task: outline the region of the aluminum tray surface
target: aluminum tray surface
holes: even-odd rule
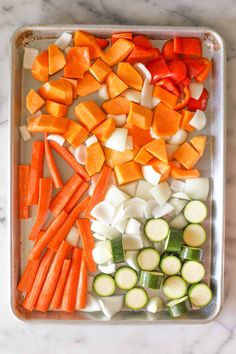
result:
[[[46,322],[50,321],[59,322],[67,321],[78,324],[103,323],[134,324],[149,323],[182,323],[196,324],[209,322],[217,316],[221,308],[223,300],[224,230],[224,225],[225,143],[225,62],[224,44],[222,38],[215,32],[208,28],[186,27],[176,27],[112,26],[66,25],[64,26],[35,26],[23,27],[17,30],[12,37],[11,88],[10,146],[10,198],[9,209],[11,248],[11,305],[13,313],[21,320],[36,322]],[[197,309],[177,319],[171,319],[166,312],[151,314],[143,311],[138,312],[124,311],[118,314],[109,320],[100,312],[93,313],[77,312],[73,314],[68,314],[52,311],[44,314],[35,311],[31,313],[26,312],[21,304],[21,295],[16,289],[21,272],[24,268],[29,251],[32,246],[31,242],[27,240],[27,235],[34,221],[33,217],[28,220],[19,221],[17,217],[18,212],[17,187],[17,164],[22,163],[30,163],[32,141],[24,142],[20,139],[18,126],[25,124],[28,115],[25,105],[25,97],[30,88],[37,88],[41,85],[34,80],[33,81],[30,70],[23,70],[23,55],[25,47],[44,49],[65,31],[72,33],[78,29],[92,33],[100,37],[108,38],[113,32],[129,32],[145,34],[153,40],[156,46],[162,47],[163,41],[178,36],[200,37],[203,41],[204,55],[212,59],[213,63],[213,70],[205,85],[211,95],[206,113],[208,123],[204,133],[209,135],[206,151],[203,158],[198,165],[202,176],[210,177],[211,181],[210,195],[207,202],[209,215],[205,223],[207,231],[207,242],[204,246],[204,262],[206,266],[206,281],[210,284],[213,291],[213,300],[205,309]],[[71,174],[71,170],[63,165],[62,174],[63,178]],[[73,118],[71,106],[68,116]],[[56,163],[61,164],[62,162],[59,157]],[[81,100],[76,99],[76,105]],[[92,94],[89,98],[96,98]],[[34,209],[32,215],[36,215]]]

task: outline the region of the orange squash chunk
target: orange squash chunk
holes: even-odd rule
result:
[[[171,108],[174,108],[178,100],[178,97],[175,95],[166,90],[161,87],[156,85],[153,90],[153,96],[160,99],[163,102],[168,106]]]
[[[141,76],[134,68],[131,64],[124,62],[120,62],[118,65],[117,74],[121,79],[124,83],[125,82],[128,86],[140,91],[142,90],[143,82],[143,80]]]
[[[120,152],[109,148],[104,147],[104,151],[107,165],[113,168],[117,165],[119,165],[127,162],[133,160],[135,153],[133,150],[125,150],[124,152]]]
[[[102,59],[98,58],[90,68],[89,70],[93,75],[96,79],[97,80],[102,83],[106,78],[108,75],[112,70]]]
[[[167,164],[161,161],[155,159],[155,160],[150,161],[148,164],[152,166],[157,172],[161,174],[161,177],[160,182],[166,181],[168,179],[170,172],[170,166]]]
[[[69,124],[69,120],[67,118],[63,117],[55,117],[47,114],[43,114],[36,117],[29,117],[28,119],[28,123],[27,127],[28,131],[32,132],[33,133],[39,132],[46,133],[63,134],[67,129]]]
[[[178,112],[177,112],[170,108],[162,102],[156,106],[154,110],[154,114],[152,126],[154,133],[160,136],[170,136],[175,134],[179,128],[180,124],[181,117],[182,115]]]
[[[153,157],[145,148],[146,147],[142,147],[137,154],[134,159],[134,161],[135,161],[142,165],[146,165]]]
[[[48,81],[49,75],[49,68],[48,55],[48,51],[42,51],[34,60],[31,71],[32,72],[32,76],[37,80],[44,82]]]
[[[151,127],[153,114],[150,108],[145,107],[133,102],[130,102],[130,108],[129,113],[127,119],[127,123],[135,125],[143,129],[148,129]]]
[[[145,149],[152,155],[160,160],[165,163],[168,163],[168,159],[167,154],[165,140],[163,139],[156,139],[152,141],[145,145]]]
[[[195,113],[195,112],[188,111],[186,110],[182,110],[182,117],[180,125],[180,128],[185,129],[187,131],[192,132],[196,129],[194,127],[189,124],[189,122],[193,117]]]
[[[197,150],[200,155],[200,156],[204,156],[203,155],[206,145],[207,136],[196,136],[194,137],[190,140],[190,141],[194,148]]]
[[[51,75],[57,72],[63,68],[65,66],[66,62],[64,55],[59,48],[54,44],[52,44],[48,46],[48,52],[49,70],[49,75]]]
[[[80,79],[78,79],[77,94],[78,96],[82,96],[83,97],[88,95],[99,90],[101,88],[101,84],[88,72],[86,73],[85,73],[84,77]]]
[[[73,96],[74,100],[77,96],[77,79],[73,79],[62,77],[60,77],[60,80],[65,80],[71,83],[72,84]]]
[[[130,105],[130,101],[123,97],[120,96],[113,99],[107,101],[102,104],[102,107],[104,111],[108,114],[118,115],[123,114],[128,114]]]
[[[134,48],[134,44],[131,42],[125,39],[121,39],[123,38],[119,39],[102,55],[102,60],[110,66],[113,66],[118,63],[124,60],[133,49]]]
[[[47,113],[52,115],[56,117],[63,117],[67,115],[68,110],[68,106],[66,105],[61,104],[47,99],[45,109]]]
[[[76,31],[74,35],[74,45],[77,47],[87,47],[89,50],[90,58],[93,59],[94,59],[101,56],[102,55],[102,51],[94,36],[90,34],[80,31]]]
[[[73,100],[73,91],[71,83],[65,80],[51,80],[40,87],[38,91],[40,95],[44,98],[48,100],[50,100],[63,104],[67,105],[71,105]]]
[[[119,185],[123,185],[137,180],[143,178],[143,177],[140,166],[137,162],[133,161],[132,161],[125,163],[114,167],[114,171],[115,173],[116,179]]]
[[[106,82],[109,94],[109,96],[112,98],[116,98],[114,97],[118,96],[128,88],[128,86],[113,72],[111,72],[107,77]]]
[[[192,169],[196,164],[200,158],[200,156],[198,152],[189,144],[186,142],[180,146],[179,147],[175,152],[173,155],[173,158],[180,162],[180,164],[184,166],[187,169]]]
[[[83,127],[77,123],[72,120],[69,120],[69,123],[67,131],[63,134],[64,138],[75,148],[76,148],[86,140],[89,134],[87,130]]]
[[[45,103],[45,102],[35,90],[31,89],[28,94],[26,98],[26,104],[27,108],[31,114],[33,114],[39,110]]]
[[[92,101],[86,101],[80,103],[75,107],[74,112],[74,113],[76,117],[81,123],[89,132],[96,128],[96,127],[106,119],[106,115],[105,114],[97,104],[96,102]]]
[[[150,129],[143,129],[135,125],[131,125],[131,130],[129,133],[133,138],[133,143],[134,147],[138,149],[149,142],[152,141],[152,138],[150,134]]]
[[[89,49],[86,47],[72,47],[69,51],[66,58],[66,64],[64,68],[64,76],[68,78],[81,78],[83,77],[85,72],[90,69],[90,62]]]
[[[170,172],[170,177],[174,178],[175,179],[179,179],[181,180],[191,178],[195,178],[200,177],[200,174],[198,170],[197,169],[187,170],[181,169],[176,166],[172,163],[169,163],[171,169]]]
[[[90,145],[87,149],[87,159],[85,167],[89,175],[89,176],[93,176],[95,174],[100,172],[105,161],[105,157],[101,146],[100,143],[97,142],[97,143]]]
[[[105,142],[110,136],[112,134],[116,127],[115,121],[113,118],[109,118],[105,120],[92,131],[93,134],[96,135],[97,139],[101,141],[101,142]]]

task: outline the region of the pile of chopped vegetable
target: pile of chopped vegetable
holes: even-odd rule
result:
[[[203,223],[207,216],[206,202],[209,191],[209,179],[201,176],[196,164],[203,157],[208,137],[201,134],[207,123],[205,112],[209,95],[203,84],[211,70],[211,61],[202,56],[202,44],[199,38],[176,37],[165,42],[161,50],[153,46],[153,41],[143,35],[134,35],[130,33],[113,33],[110,39],[98,38],[89,33],[78,31],[73,34],[63,33],[57,41],[41,52],[33,48],[25,48],[23,67],[31,71],[33,78],[38,81],[38,89],[29,91],[26,98],[26,105],[30,115],[26,125],[19,127],[23,141],[31,140],[31,134],[42,133],[42,139],[32,141],[32,157],[30,165],[22,164],[18,166],[19,204],[19,219],[30,219],[30,208],[37,205],[37,212],[32,229],[28,236],[33,243],[24,272],[17,288],[22,292],[23,307],[30,311],[40,311],[57,310],[69,312],[80,311],[103,311],[104,315],[110,318],[118,312],[126,310],[146,310],[153,313],[166,310],[171,317],[178,317],[195,308],[204,307],[211,301],[212,293],[204,279],[205,272],[202,247],[206,240],[206,232]],[[62,167],[56,162],[55,153],[75,172],[66,179],[62,177]],[[44,163],[50,174],[45,176]]]

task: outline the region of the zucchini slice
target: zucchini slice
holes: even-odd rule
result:
[[[206,240],[206,232],[204,228],[201,224],[190,224],[185,227],[183,235],[183,239],[186,245],[192,247],[199,247],[203,245]]]
[[[168,252],[179,252],[181,249],[182,242],[183,236],[183,231],[181,230],[174,229],[170,229],[169,235],[165,241],[164,249]]]
[[[142,249],[138,252],[137,259],[137,263],[140,269],[148,271],[151,271],[157,268],[159,264],[160,260],[160,255],[158,251],[154,248],[150,247],[147,247]]]
[[[154,271],[141,271],[139,277],[139,285],[143,287],[154,289],[160,289],[162,286],[164,278],[164,274],[160,272]]]
[[[189,283],[191,284],[200,282],[204,277],[205,275],[205,269],[202,263],[197,261],[186,261],[183,266],[181,270],[181,274],[183,278],[184,279]]]
[[[174,254],[167,254],[163,256],[160,263],[160,268],[164,274],[165,273],[167,275],[174,275],[180,272],[181,266],[182,268],[182,263],[180,259]]]
[[[191,200],[186,206],[184,210],[184,215],[187,220],[191,223],[200,223],[204,221],[206,219],[207,215],[207,210],[206,206],[202,201],[196,200]]]
[[[93,283],[93,289],[97,295],[104,297],[113,295],[115,291],[116,287],[114,279],[111,275],[101,273],[96,276],[95,277]]]
[[[187,284],[185,280],[179,276],[178,276],[174,275],[176,276],[171,276],[166,279],[163,285],[163,290],[166,296],[170,299],[178,299],[186,295],[187,291]]]
[[[131,267],[125,266],[123,266],[118,269],[117,270],[114,277],[117,287],[118,287],[123,290],[127,290],[131,289],[136,285],[138,278],[137,272],[133,269]]]
[[[197,283],[199,284],[195,284],[191,285],[188,292],[190,300],[192,304],[193,305],[199,307],[204,307],[208,305],[212,299],[212,292],[208,285],[204,283]]]
[[[146,306],[148,302],[148,296],[147,292],[143,289],[138,287],[135,287],[135,288],[128,290],[126,294],[125,295],[125,303],[127,306],[129,308],[133,310],[140,310]]]
[[[186,246],[182,246],[180,254],[180,257],[184,260],[190,260],[197,261],[201,261],[203,254],[203,250],[199,248],[195,248]]]
[[[117,237],[119,238],[112,239],[111,242],[111,246],[113,258],[114,263],[119,263],[123,262],[125,258],[122,239],[121,237]]]
[[[168,236],[169,230],[169,226],[166,220],[165,220],[161,218],[156,218],[158,219],[149,219],[146,223],[144,229],[147,238],[153,242],[157,242],[162,241]]]
[[[188,296],[185,296],[181,298],[176,300],[172,300],[167,303],[167,309],[171,317],[178,317],[190,311],[191,307],[191,305]]]

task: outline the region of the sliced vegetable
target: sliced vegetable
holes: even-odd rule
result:
[[[93,289],[98,296],[106,297],[114,294],[116,287],[115,281],[113,277],[111,275],[105,274],[97,274],[99,275],[95,276],[93,283]]]
[[[160,289],[162,286],[164,279],[164,274],[156,271],[143,271],[143,269],[140,273],[139,277],[139,281],[138,281],[140,286],[153,289]]]
[[[190,125],[195,128],[199,131],[205,128],[207,121],[205,114],[203,111],[197,109],[193,117],[189,122]]]
[[[143,246],[143,241],[140,235],[123,234],[122,236],[123,246],[124,250],[127,251],[131,251],[141,249]]]
[[[44,51],[43,51],[38,55],[34,58],[31,69],[32,74],[33,78],[40,81],[47,82],[49,77],[49,70],[48,55],[48,51],[46,50]],[[24,50],[28,50],[31,48],[27,48]]]
[[[180,113],[173,110],[167,106],[163,103],[159,103],[154,109],[154,113],[152,126],[154,133],[160,136],[169,136],[173,135],[178,131],[180,124],[181,119],[181,115]]]
[[[120,38],[114,43],[112,45],[102,56],[102,58],[109,66],[113,66],[124,60],[133,49],[134,48],[134,44],[126,39]]]
[[[165,163],[168,163],[167,153],[166,150],[165,143],[164,139],[157,139],[159,140],[154,140],[145,145],[145,149],[151,154],[158,159]]]
[[[190,246],[191,247],[199,247],[203,245],[206,240],[206,231],[202,225],[200,224],[190,224],[185,227],[183,235],[183,239],[186,245]]]
[[[143,129],[149,129],[151,125],[152,121],[152,112],[149,108],[145,107],[133,102],[130,103],[130,108],[129,113],[127,119],[127,123],[135,125]]]
[[[142,178],[142,173],[140,167],[138,163],[134,161],[130,161],[130,162],[125,163],[114,167],[114,169],[117,181],[119,185],[121,185],[132,182],[141,178]]]
[[[45,133],[62,134],[63,132],[64,134],[67,129],[69,124],[69,120],[67,118],[61,117],[55,117],[50,115],[44,114],[42,114],[36,117],[29,117],[28,119],[28,123],[27,128],[29,132],[34,133],[39,133],[37,132]]]
[[[191,301],[191,304],[198,307],[204,307],[208,305],[212,299],[212,292],[208,285],[204,283],[198,283],[200,284],[195,284],[190,287],[188,292],[190,301]]]
[[[154,84],[159,80],[165,77],[169,74],[170,74],[170,71],[163,57],[160,56],[153,60],[151,62],[147,64],[147,68],[151,74],[152,76],[152,83]]]
[[[190,311],[191,307],[188,296],[185,296],[180,299],[174,300],[169,301],[167,304],[167,309],[171,317],[178,317]]]
[[[18,165],[18,192],[19,198],[18,205],[19,203],[18,212],[18,217],[21,219],[25,219],[29,218],[29,210],[27,201],[28,199],[28,195],[30,179],[30,169],[31,169],[30,165]]]
[[[209,95],[208,91],[204,88],[202,93],[199,99],[197,100],[190,98],[190,99],[188,103],[188,110],[192,111],[196,111],[198,108],[198,110],[205,111],[207,107]]]
[[[35,48],[29,48],[25,47],[24,49],[23,66],[24,69],[31,69],[32,67],[32,65],[35,59],[38,55],[39,54],[39,50]]]
[[[112,239],[111,242],[111,247],[113,258],[114,263],[119,263],[124,261],[124,251],[122,239],[121,237],[117,237],[119,238]]]
[[[180,254],[180,257],[185,260],[200,261],[201,261],[203,254],[203,250],[199,248],[195,248],[186,246],[182,246]]]
[[[39,192],[39,181],[42,176],[43,172],[43,167],[44,149],[44,145],[42,141],[35,141],[33,144],[32,150],[31,163],[29,181],[28,186],[27,201],[27,205],[31,206],[32,205],[38,204]]]
[[[146,48],[142,46],[138,45],[135,45],[134,49],[132,51],[129,55],[127,59],[126,59],[128,63],[132,64],[139,63],[146,64],[155,59],[160,57],[160,52],[158,48]]]
[[[125,303],[127,307],[133,310],[140,310],[146,306],[148,302],[148,295],[146,291],[142,288],[135,287],[135,288],[128,290],[126,294],[125,295]]]
[[[191,284],[200,282],[204,277],[205,275],[205,269],[202,263],[201,263],[197,261],[189,260],[185,262],[181,270],[181,274],[184,279],[189,283]]]
[[[163,285],[163,290],[166,296],[170,299],[178,299],[186,295],[187,291],[187,284],[184,279],[183,279],[179,276],[174,275],[176,276],[171,276],[166,279]]]
[[[67,213],[70,213],[71,211],[79,201],[80,199],[87,190],[89,186],[89,184],[88,183],[83,181],[79,186],[67,203],[64,209]]]
[[[146,271],[150,271],[154,270],[158,267],[160,259],[160,255],[158,251],[155,249],[151,247],[147,247],[140,250],[137,255],[137,263],[140,269]]]
[[[89,176],[92,176],[100,172],[105,161],[105,157],[101,146],[100,143],[97,142],[97,143],[90,145],[87,149],[87,158],[85,167],[87,171]]]
[[[89,50],[90,58],[93,59],[94,59],[101,56],[102,55],[102,51],[96,39],[93,35],[80,31],[76,31],[74,34],[74,45],[77,47],[87,47]]]
[[[197,38],[176,37],[175,37],[174,40],[174,52],[176,53],[194,56],[198,56],[201,57],[202,55],[202,46],[201,39]]]
[[[175,152],[173,155],[174,158],[178,161],[187,169],[192,169],[196,164],[200,158],[200,156],[197,151],[193,148],[192,149],[191,145],[185,142],[185,143],[180,146]]]
[[[182,265],[181,260],[174,254],[164,254],[162,258],[161,257],[160,268],[164,274],[171,276],[169,275],[174,275],[179,273],[181,269]]]
[[[100,299],[98,301],[103,312],[106,317],[111,318],[117,313],[122,310],[124,300],[124,296],[122,295],[113,295],[113,296]]]
[[[181,248],[183,236],[183,232],[182,230],[170,229],[170,231],[164,245],[165,251],[170,252],[178,252],[182,249]]]
[[[73,100],[73,93],[72,84],[66,80],[51,80],[40,87],[38,91],[41,96],[45,99],[54,101],[63,104],[67,105],[71,105]]]
[[[86,72],[82,78],[78,79],[77,94],[79,96],[84,97],[94,92],[98,91],[101,87],[101,83],[95,79],[95,77],[88,72]]]
[[[63,187],[63,182],[60,175],[59,171],[56,164],[51,150],[47,138],[46,138],[44,142],[45,155],[47,163],[48,168],[51,176],[52,177],[55,188],[59,188]]]
[[[83,77],[85,73],[90,67],[90,60],[89,49],[86,47],[72,47],[67,54],[66,59],[66,63],[64,67],[64,77],[69,78],[83,78]]]
[[[31,114],[35,114],[45,103],[45,102],[35,90],[31,89],[26,97],[26,106],[29,111]]]
[[[80,145],[87,139],[88,135],[89,134],[87,130],[79,124],[71,120],[69,120],[69,124],[67,129],[66,131],[63,135],[66,140],[75,148],[76,148]]]
[[[141,76],[135,69],[131,64],[124,62],[120,62],[118,65],[117,74],[123,82],[124,82],[130,87],[131,87],[136,90],[140,90],[141,91],[143,84],[143,80]]]
[[[61,36],[55,41],[55,45],[60,49],[63,50],[71,44],[72,36],[70,33],[64,32],[63,32]]]
[[[145,180],[149,183],[155,185],[157,185],[161,179],[161,174],[156,171],[157,170],[152,167],[154,166],[149,165],[145,165],[147,166],[142,166],[142,173]]]
[[[30,258],[27,262],[25,269],[22,275],[19,283],[17,287],[18,290],[22,292],[26,292],[27,293],[31,291],[33,285],[38,269],[40,262],[40,260],[30,260]]]
[[[135,270],[127,266],[123,266],[118,269],[117,270],[114,276],[114,277],[117,287],[123,290],[128,290],[134,288],[136,284],[138,279],[138,275]]]
[[[186,206],[184,210],[184,215],[187,220],[191,223],[200,223],[205,220],[205,219],[207,216],[207,209],[204,203],[200,201],[196,200],[192,200],[194,201],[190,201]]]
[[[96,270],[96,266],[93,259],[92,255],[92,251],[94,247],[94,242],[91,231],[90,227],[90,223],[88,219],[78,219],[80,220],[76,220],[76,224],[79,230],[81,237],[86,258],[88,268],[89,272],[95,272]]]
[[[151,219],[146,222],[145,227],[145,233],[148,238],[149,239],[153,242],[157,242],[162,241],[168,236],[169,232],[169,228],[168,224],[165,220],[160,218],[161,219]]]

